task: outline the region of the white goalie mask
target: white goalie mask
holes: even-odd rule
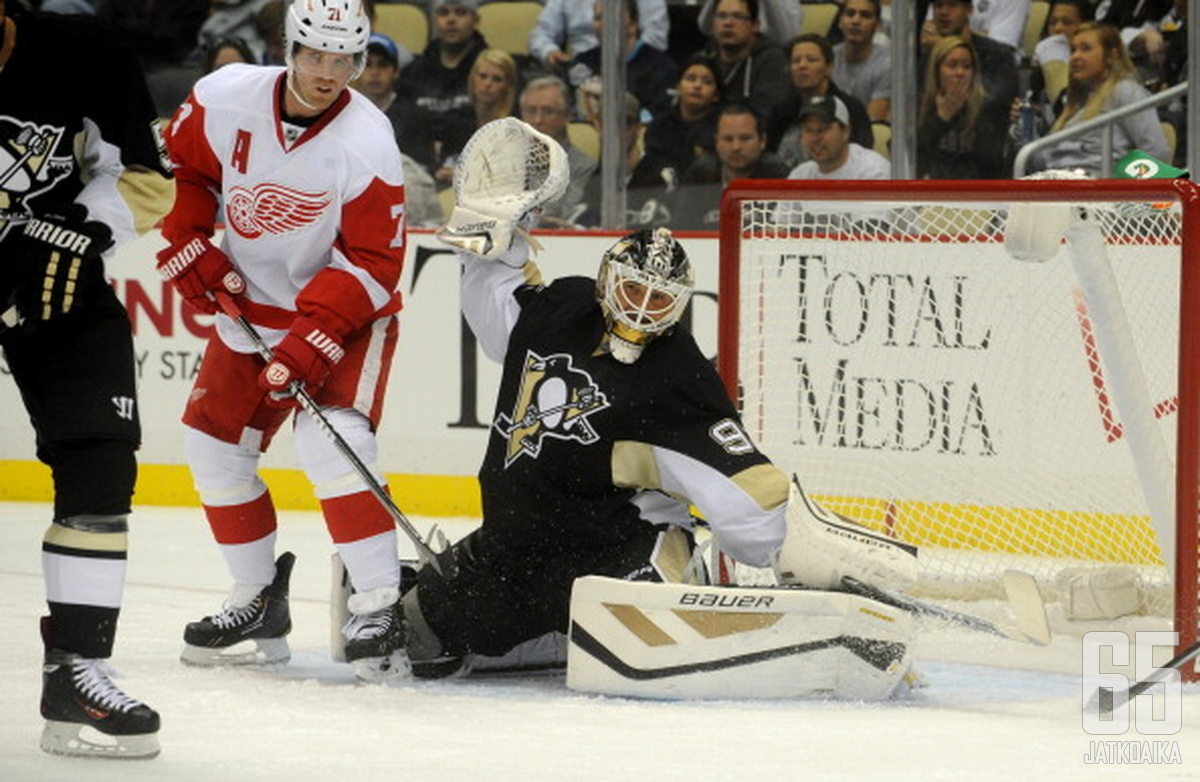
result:
[[[355,68],[349,80],[358,79],[366,65],[366,48],[371,34],[370,21],[360,0],[293,0],[285,18],[285,59],[289,70],[295,70],[294,56],[298,46],[302,45],[316,50],[338,54],[354,54]]]
[[[639,358],[646,344],[656,336],[670,331],[682,316],[689,302],[694,286],[692,267],[682,246],[665,227],[637,231],[622,238],[606,252],[602,259],[597,279],[597,298],[607,319],[610,352],[621,363],[632,363]]]

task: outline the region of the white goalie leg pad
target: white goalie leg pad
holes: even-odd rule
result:
[[[858,595],[797,589],[701,586],[627,581],[591,575],[574,581],[567,661],[567,687],[584,692],[662,699],[726,699],[833,698],[870,701],[888,698],[907,687],[906,676],[912,663],[912,646],[916,631],[915,618],[907,612]]]
[[[1068,619],[1079,620],[1112,619],[1137,613],[1143,608],[1143,601],[1140,577],[1133,567],[1113,566],[1095,569],[1071,568],[1058,573],[1056,579],[1063,594],[1064,614]]]
[[[873,531],[854,521],[830,512],[807,496],[797,478],[793,476],[787,508],[787,534],[778,555],[776,571],[780,583],[801,585],[815,589],[838,590],[844,576],[851,576],[865,583],[899,591],[915,583],[918,575],[917,548]]]

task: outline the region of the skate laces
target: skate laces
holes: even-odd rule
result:
[[[254,598],[248,605],[241,607],[232,607],[227,602],[222,611],[211,618],[212,624],[220,629],[225,630],[244,624],[261,610],[262,601],[261,595]]]
[[[393,607],[388,607],[369,614],[352,615],[343,628],[343,633],[348,640],[374,638],[386,635],[394,623]]]
[[[117,671],[108,664],[106,660],[98,659],[80,658],[72,662],[72,676],[74,684],[90,701],[111,710],[127,712],[142,705],[140,701],[136,700],[125,693],[110,680],[119,677]]]

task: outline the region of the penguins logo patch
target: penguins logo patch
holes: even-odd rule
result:
[[[572,357],[566,353],[542,357],[530,351],[526,355],[523,373],[512,415],[498,414],[494,427],[508,442],[505,464],[506,468],[522,455],[538,458],[545,437],[576,441],[584,445],[592,444],[599,439],[588,418],[593,414],[608,407],[608,400],[589,374],[573,367]]]

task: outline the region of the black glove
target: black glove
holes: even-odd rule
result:
[[[103,252],[113,245],[112,231],[103,223],[88,219],[85,206],[74,203],[48,208],[29,220],[21,231],[6,241],[1,262],[14,265],[16,272],[16,305],[23,317],[30,320],[48,320],[71,311],[86,295],[89,286],[104,282]]]

